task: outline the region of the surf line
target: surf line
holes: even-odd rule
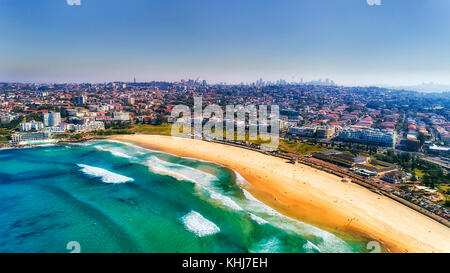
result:
[[[205,268],[211,270],[209,271],[213,271],[215,267],[217,260],[207,260],[199,259],[201,260],[193,259],[191,258],[193,257],[189,257],[189,260],[183,260],[183,265],[182,263],[183,268]]]

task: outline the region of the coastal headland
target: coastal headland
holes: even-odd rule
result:
[[[145,147],[181,156],[204,160],[222,165],[238,172],[249,183],[242,185],[258,199],[285,215],[329,231],[341,236],[345,236],[349,234],[358,234],[380,242],[392,252],[450,252],[450,229],[439,223],[389,198],[379,195],[353,183],[342,183],[340,177],[300,164],[288,164],[285,160],[253,151],[236,147],[198,140],[158,135],[136,135],[111,136],[111,139],[129,142]]]

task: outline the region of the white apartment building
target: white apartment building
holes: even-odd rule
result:
[[[43,122],[45,126],[56,126],[60,125],[61,121],[61,117],[59,112],[52,112],[48,113],[44,113],[43,116]]]
[[[127,112],[114,112],[113,115],[113,120],[116,121],[130,121],[131,117],[130,119],[130,114]]]
[[[28,122],[19,124],[19,130],[22,132],[34,131],[38,131],[44,128],[44,124],[42,122],[30,121],[32,122]]]
[[[360,129],[360,130],[349,128],[348,127],[343,129],[343,130],[339,135],[339,140],[358,143],[363,143],[379,145],[384,146],[389,146],[393,147],[396,142],[396,132],[388,130],[372,129],[373,128],[365,129]]]
[[[295,135],[303,137],[314,137],[317,129],[316,127],[308,127],[304,126],[306,127],[293,127],[289,130],[289,134]]]

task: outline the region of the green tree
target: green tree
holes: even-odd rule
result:
[[[424,146],[425,140],[426,142],[426,137],[423,133],[419,133],[417,138],[420,142],[421,147],[423,144]]]
[[[412,170],[412,175],[411,180],[412,182],[416,182],[417,180],[417,176],[414,170]]]

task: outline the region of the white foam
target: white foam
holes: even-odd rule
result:
[[[131,148],[135,149],[135,152],[142,155],[145,154],[147,154],[151,152],[157,152],[157,151],[139,146],[132,143],[116,140],[112,140],[108,139],[110,140],[104,140],[104,142],[115,143],[127,146]]]
[[[207,190],[211,198],[219,201],[224,205],[231,208],[235,210],[242,210],[244,209],[240,206],[234,201],[229,197],[221,194],[217,192],[211,190]]]
[[[200,162],[204,163],[213,164],[221,167],[225,167],[225,166],[221,164],[216,162],[210,161],[205,160],[191,157],[184,156],[180,156],[168,153],[165,154],[168,154],[179,157],[179,158],[186,159],[192,161]]]
[[[9,150],[19,150],[30,149],[42,147],[49,147],[59,145],[59,144],[52,143],[48,143],[46,144],[37,144],[22,146],[10,147],[6,147],[0,148],[0,151]]]
[[[281,222],[278,226],[286,230],[291,230],[294,232],[298,233],[304,237],[312,236],[320,242],[316,244],[321,252],[338,253],[345,253],[352,252],[352,248],[343,240],[333,234],[326,231],[318,228],[314,226],[301,222],[291,218],[284,216],[287,221]]]
[[[117,157],[127,158],[128,159],[132,159],[133,157],[126,154],[120,149],[110,148],[105,148],[101,146],[95,146],[96,149],[102,151],[108,152]]]
[[[258,200],[251,194],[246,190],[244,189],[242,189],[243,193],[246,198],[247,199],[251,201],[262,203]]]
[[[236,184],[240,186],[242,186],[246,184],[247,182],[238,172],[233,170],[235,174],[236,178]]]
[[[179,180],[184,180],[192,182],[198,184],[202,186],[210,186],[212,181],[217,181],[218,179],[217,177],[211,174],[186,166],[169,162],[162,160],[155,156],[152,156],[148,158],[147,164],[152,171],[159,174],[168,175],[173,177]]]
[[[197,169],[179,164],[169,162],[162,160],[155,156],[151,156],[147,162],[147,164],[152,171],[160,174],[167,175],[171,176],[179,180],[183,180],[192,182],[199,186],[202,189],[207,192],[210,198],[220,201],[224,205],[235,210],[244,210],[236,202],[229,197],[224,195],[220,193],[215,190],[212,184],[214,181],[218,181],[218,178],[215,176],[206,172],[201,171]]]
[[[277,211],[268,206],[257,199],[250,193],[246,190],[242,189],[244,195],[249,202],[248,203],[248,208],[252,210],[252,211],[256,211],[262,213],[272,216],[277,216],[281,217],[284,216]]]
[[[266,220],[258,216],[251,213],[249,215],[251,219],[255,221],[256,222],[261,225],[270,223]]]
[[[29,146],[22,146],[10,147],[6,147],[0,148],[0,151],[7,150],[16,150],[29,149],[37,147],[38,146],[27,145]]]
[[[179,180],[183,180],[192,182],[199,186],[209,194],[211,198],[220,201],[222,204],[235,210],[244,210],[249,212],[250,218],[259,224],[265,224],[269,223],[273,225],[286,230],[290,230],[305,237],[312,236],[320,242],[316,246],[320,252],[351,252],[351,247],[344,241],[333,234],[297,220],[287,217],[258,200],[246,190],[242,189],[247,202],[242,206],[238,204],[231,198],[217,192],[213,186],[213,182],[219,180],[216,176],[200,170],[179,164],[169,162],[162,160],[155,156],[151,156],[146,163],[153,172],[171,176]],[[235,171],[236,177],[236,184],[240,186],[244,186],[248,183],[239,173]],[[129,145],[129,143],[125,143],[119,142],[123,144]]]
[[[295,233],[302,235],[304,237],[312,236],[316,238],[321,242],[316,245],[321,252],[352,252],[351,247],[343,240],[331,233],[313,226],[289,217],[282,214],[256,199],[253,195],[244,189],[243,190],[244,195],[249,202],[245,209],[269,215],[269,222],[273,225],[286,230],[290,230]]]
[[[27,147],[33,148],[36,147],[52,147],[60,144],[50,143],[46,143],[48,144],[34,144]]]
[[[264,239],[257,243],[256,244],[255,246],[250,249],[250,252],[259,253],[278,253],[282,251],[280,241],[275,237],[270,238]]]
[[[316,245],[309,241],[306,241],[308,242],[304,244],[303,247],[303,248],[308,250],[311,251],[316,251],[320,253],[321,252],[319,248]]]
[[[220,232],[220,228],[212,222],[205,218],[199,213],[194,211],[191,211],[191,212],[181,218],[183,222],[186,229],[191,232],[195,234],[199,237],[202,237],[212,235],[217,233]]]
[[[83,147],[91,145],[95,142],[92,141],[87,141],[83,142],[63,142],[61,143],[65,146],[63,147],[69,147],[67,148],[74,147]]]
[[[240,206],[233,200],[229,197],[222,194],[214,190],[212,183],[215,181],[219,181],[217,177],[211,174],[193,168],[178,164],[171,163],[160,159],[153,155],[149,160],[149,165],[152,171],[162,174],[168,175],[173,177],[179,180],[184,180],[192,182],[200,186],[200,188],[207,192],[210,198],[220,201],[224,205],[232,209],[237,210],[242,210],[244,209]]]
[[[101,178],[104,183],[123,183],[127,182],[134,181],[134,179],[118,174],[109,171],[105,169],[100,168],[82,164],[78,164],[78,166],[82,168],[81,171],[87,175]]]

